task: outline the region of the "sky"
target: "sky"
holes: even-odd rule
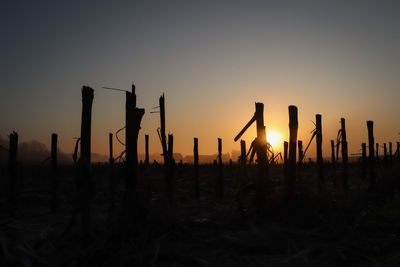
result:
[[[224,153],[240,149],[240,143],[232,140],[253,115],[256,101],[264,103],[264,115],[267,134],[273,130],[281,136],[281,142],[288,139],[288,105],[297,105],[299,115],[299,138],[307,144],[314,128],[315,114],[322,114],[323,138],[323,153],[326,158],[330,156],[330,140],[336,138],[341,116],[346,118],[349,153],[359,153],[361,143],[367,141],[366,120],[375,121],[375,138],[377,142],[395,142],[400,140],[400,51],[400,1],[151,1],[31,1],[5,0],[0,2],[0,91],[0,135],[4,137],[14,130],[18,132],[21,140],[36,140],[49,146],[52,132],[58,133],[60,150],[72,153],[76,136],[80,135],[81,103],[81,87],[86,84],[95,90],[92,118],[92,153],[107,154],[109,132],[114,133],[124,125],[125,93],[105,90],[102,86],[127,89],[135,82],[138,107],[146,108],[139,139],[139,154],[144,151],[144,134],[150,134],[150,154],[162,151],[157,134],[160,114],[150,112],[158,103],[159,96],[165,92],[167,132],[174,134],[174,151],[187,155],[193,154],[193,137],[199,137],[199,154],[217,154],[217,138],[222,138]],[[249,144],[256,135],[255,125],[242,136]],[[315,147],[312,143],[307,156],[315,157]],[[116,155],[123,150],[122,145],[115,143]],[[283,147],[279,145],[274,148],[278,153]]]

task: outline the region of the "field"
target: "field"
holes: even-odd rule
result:
[[[216,195],[215,190],[219,172],[217,165],[199,165],[200,197],[196,202],[194,192],[194,165],[176,164],[174,170],[174,207],[168,205],[163,165],[150,165],[147,169],[141,164],[138,169],[138,188],[136,196],[136,207],[127,213],[124,205],[125,179],[123,166],[116,164],[114,176],[117,181],[115,209],[110,208],[109,164],[92,164],[91,175],[96,185],[96,191],[90,202],[91,226],[91,239],[83,241],[80,234],[80,222],[76,202],[76,182],[79,177],[76,166],[58,166],[59,191],[59,207],[56,213],[51,211],[51,187],[53,176],[48,166],[22,166],[18,167],[17,200],[14,215],[10,214],[4,193],[1,200],[0,239],[0,266],[327,266],[398,266],[400,262],[400,163],[395,161],[385,162],[381,160],[375,167],[377,186],[375,190],[368,190],[368,177],[361,163],[353,162],[348,164],[349,192],[344,194],[341,181],[342,169],[340,163],[335,167],[326,162],[324,166],[325,185],[319,186],[316,164],[303,164],[298,168],[295,194],[289,201],[286,196],[283,165],[275,165],[270,167],[265,186],[265,206],[261,211],[255,208],[254,200],[256,189],[257,165],[247,165],[247,178],[243,176],[242,166],[237,164],[223,164],[224,195],[221,201]],[[6,188],[7,168],[2,166],[2,188]],[[134,218],[128,226],[123,222],[126,216]]]

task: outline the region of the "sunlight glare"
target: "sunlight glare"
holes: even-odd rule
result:
[[[267,141],[273,148],[277,148],[282,142],[282,137],[278,132],[274,131],[269,131],[267,134]]]

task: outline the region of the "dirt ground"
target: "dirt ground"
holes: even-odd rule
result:
[[[224,189],[223,200],[216,199],[215,186],[218,175],[217,167],[210,165],[200,165],[200,198],[197,202],[194,197],[194,166],[178,164],[175,169],[176,207],[172,208],[166,204],[165,183],[162,166],[152,166],[146,172],[142,166],[139,172],[138,202],[142,208],[141,213],[132,210],[133,223],[126,227],[122,227],[123,215],[124,176],[122,166],[116,166],[115,177],[119,180],[115,211],[109,211],[109,173],[107,165],[93,165],[92,173],[96,183],[96,194],[91,203],[91,241],[85,242],[81,240],[79,213],[76,220],[72,220],[75,209],[75,168],[71,166],[60,167],[58,171],[60,207],[56,213],[51,212],[50,206],[52,177],[47,166],[25,166],[18,170],[18,201],[15,214],[10,216],[2,190],[0,216],[0,266],[339,266],[400,266],[400,220],[399,163],[379,164],[376,169],[378,186],[376,191],[368,192],[368,176],[364,178],[361,164],[351,163],[348,174],[350,186],[348,194],[343,193],[341,181],[342,173],[341,167],[333,168],[327,164],[325,170],[326,185],[319,188],[316,167],[312,164],[304,164],[298,174],[296,194],[290,202],[285,197],[285,187],[282,165],[270,167],[265,190],[265,208],[261,211],[255,209],[254,203],[257,171],[256,166],[248,166],[247,179],[243,178],[241,167],[237,165],[223,165]],[[3,166],[1,170],[1,186],[5,190],[6,170]]]

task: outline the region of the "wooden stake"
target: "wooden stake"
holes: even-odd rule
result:
[[[256,111],[255,112],[256,127],[257,131],[256,145],[255,147],[257,155],[258,169],[258,176],[256,196],[256,203],[258,211],[261,212],[265,209],[265,183],[268,178],[268,164],[266,146],[267,142],[266,137],[266,132],[264,122],[264,103],[256,103],[255,106]]]
[[[372,121],[367,121],[368,136],[369,150],[369,158],[370,178],[370,190],[375,190],[376,188],[375,171],[374,164],[375,166],[374,151],[374,144],[375,146],[374,139],[373,130],[374,122]]]
[[[85,243],[88,242],[91,237],[91,224],[90,205],[90,201],[94,194],[94,184],[90,173],[91,153],[91,123],[92,105],[94,96],[94,92],[92,88],[83,85],[82,92],[82,109],[81,132],[81,143],[80,141],[81,150],[80,148],[81,153],[79,163],[79,167],[81,171],[81,175],[78,187],[79,187],[79,191],[81,218],[81,234],[83,239]]]
[[[297,107],[292,105],[293,106],[289,106],[289,127],[290,133],[289,144],[289,148],[288,171],[288,198],[292,198],[295,189],[296,171],[296,146],[297,142],[298,122],[298,112]]]
[[[316,114],[316,143],[317,153],[316,151],[317,157],[318,171],[319,181],[321,185],[324,184],[323,164],[322,145],[322,123],[321,116],[320,114]]]
[[[392,142],[389,142],[389,160],[392,161],[393,157],[393,151],[392,148],[393,150]]]
[[[348,150],[347,137],[345,123],[345,119],[343,118],[341,118],[341,123],[342,147],[342,160],[343,166],[342,181],[343,189],[345,192],[346,194],[348,191],[348,177],[347,173],[348,163]]]
[[[220,138],[218,138],[218,162],[219,170],[218,187],[217,185],[218,192],[217,194],[220,201],[223,199],[224,192],[223,173],[222,153],[222,139]]]
[[[198,145],[198,138],[194,138],[194,174],[195,180],[194,178],[195,186],[195,199],[198,201],[200,197],[199,182],[199,164]]]
[[[384,145],[384,161],[386,162],[388,160],[387,151],[387,146],[385,142]]]
[[[149,135],[145,135],[145,163],[146,169],[148,168],[149,164]]]
[[[52,182],[52,195],[51,208],[52,212],[56,212],[58,207],[58,187],[57,166],[57,141],[58,137],[57,134],[53,133],[51,137],[51,162]]]

